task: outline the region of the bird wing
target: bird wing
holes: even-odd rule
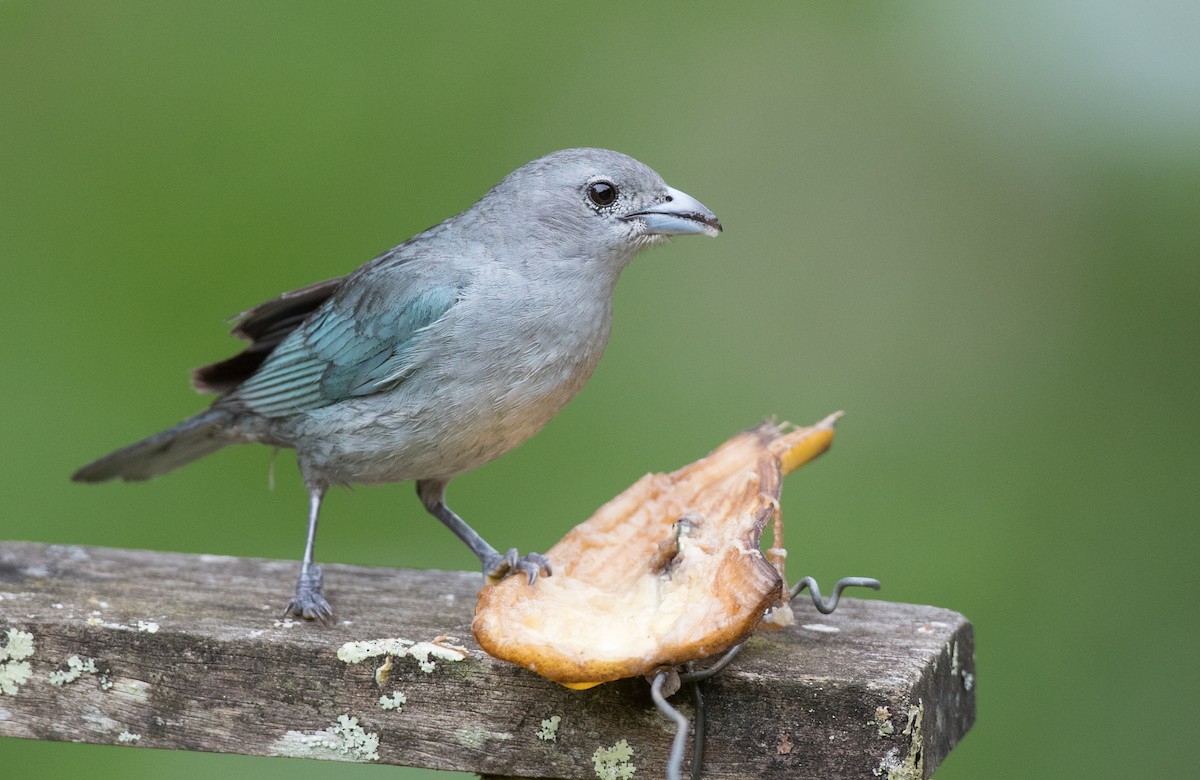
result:
[[[459,298],[459,287],[450,283],[427,286],[409,285],[396,288],[386,295],[371,287],[347,285],[317,309],[277,345],[258,370],[228,396],[250,410],[264,416],[277,417],[326,406],[351,397],[367,395],[392,387],[409,375],[419,362],[416,352],[420,333],[443,316]]]
[[[192,384],[198,392],[229,393],[255,373],[273,350],[310,314],[328,299],[342,282],[344,276],[317,283],[276,297],[237,316],[232,334],[251,342],[245,350],[229,358],[195,369],[192,373]]]

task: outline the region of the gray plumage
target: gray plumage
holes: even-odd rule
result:
[[[675,234],[716,234],[722,229],[714,215],[694,199],[667,186],[656,172],[626,155],[600,149],[572,149],[549,154],[514,171],[469,209],[412,238],[347,275],[276,298],[242,315],[233,333],[252,342],[243,353],[195,372],[197,389],[222,393],[210,408],[172,428],[91,463],[74,474],[75,481],[142,480],[165,473],[229,444],[255,442],[294,449],[310,495],[309,537],[291,613],[309,618],[329,616],[312,550],[320,501],[328,485],[416,480],[423,503],[478,554],[488,575],[551,573],[542,555],[499,554],[444,505],[444,486],[453,477],[492,460],[535,434],[573,397],[592,374],[610,334],[612,292],[621,271],[639,250]]]

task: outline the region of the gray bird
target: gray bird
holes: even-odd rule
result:
[[[655,171],[626,155],[601,149],[570,149],[549,154],[515,170],[470,208],[391,249],[350,274],[285,294],[241,314],[232,333],[251,342],[239,355],[195,370],[192,383],[200,391],[220,394],[211,407],[169,429],[96,460],[73,474],[74,481],[147,480],[232,444],[254,443],[293,448],[309,494],[308,531],[299,578],[286,614],[317,620],[332,616],[313,551],[321,501],[330,484],[381,483],[414,480],[421,503],[476,553],[487,576],[551,574],[550,562],[540,554],[499,553],[445,504],[448,481],[503,454],[537,433],[586,383],[602,354],[610,332],[612,293],[620,273],[638,251],[677,234],[717,235],[723,229],[715,215],[695,199],[668,186]]]

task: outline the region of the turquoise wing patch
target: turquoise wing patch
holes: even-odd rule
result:
[[[442,317],[456,302],[459,290],[452,286],[437,286],[409,296],[400,303],[363,318],[360,306],[340,306],[334,300],[318,310],[275,349],[257,372],[239,387],[234,396],[252,411],[267,416],[281,416],[322,407],[348,398],[376,393],[403,381],[417,367],[414,358],[421,331]]]

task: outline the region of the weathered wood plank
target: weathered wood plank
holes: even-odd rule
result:
[[[11,630],[31,634],[34,652],[25,659],[0,659],[0,680],[7,674],[12,693],[0,693],[1,736],[263,755],[306,755],[536,778],[594,778],[593,754],[626,739],[639,778],[663,777],[673,729],[654,709],[644,680],[627,680],[576,693],[480,652],[469,627],[480,577],[470,573],[326,566],[326,578],[339,621],[328,626],[276,620],[296,572],[293,562],[6,542],[0,545],[0,648]],[[797,627],[754,637],[734,664],[705,685],[709,724],[704,777],[712,778],[926,778],[974,722],[973,643],[970,623],[954,612],[931,607],[848,599],[829,617],[797,599]],[[466,650],[464,661],[430,659],[437,668],[425,672],[415,657],[394,657],[386,682],[376,682],[381,656],[350,665],[337,652],[347,642],[388,638],[429,641],[445,634]],[[407,699],[397,710],[381,707],[383,696]],[[689,696],[682,692],[672,700],[690,714]],[[557,716],[557,730],[542,727]]]

